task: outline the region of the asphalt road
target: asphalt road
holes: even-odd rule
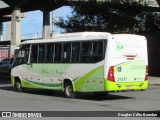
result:
[[[64,95],[60,92],[55,92],[39,90],[28,90],[24,93],[19,93],[15,92],[10,83],[11,82],[6,79],[4,80],[0,80],[0,111],[160,111],[160,86],[154,85],[150,85],[148,89],[149,90],[143,91],[121,92],[115,93],[111,93],[107,96],[96,96],[92,94],[84,94],[78,98],[74,99],[69,99],[64,97]],[[150,118],[142,117],[138,117],[138,119],[142,119],[149,120]],[[72,120],[73,118],[74,117],[70,118],[66,117],[62,119],[68,119]],[[153,120],[159,119],[159,117],[154,117]],[[93,119],[89,117],[88,117],[84,120],[89,119],[87,120]],[[127,119],[135,119],[132,117],[130,118],[124,118]],[[97,120],[98,119],[103,119],[101,118],[93,118]],[[118,117],[114,119],[121,119]],[[77,119],[83,119],[81,118],[74,118]],[[59,118],[53,118],[56,119],[61,119]],[[44,118],[47,119],[51,119],[49,118]],[[114,118],[112,117],[110,119]]]

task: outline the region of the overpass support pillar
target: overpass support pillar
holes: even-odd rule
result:
[[[45,40],[45,38],[49,38],[50,36],[50,11],[43,11],[43,35],[42,36]]]
[[[20,23],[21,19],[21,9],[19,8],[15,8],[11,15],[12,16],[11,21],[11,55],[13,55],[15,48],[18,47],[21,42],[21,27]]]
[[[2,33],[3,29],[3,24],[4,23],[0,22],[0,41],[2,41],[2,35],[3,31]]]

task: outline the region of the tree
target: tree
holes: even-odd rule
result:
[[[65,30],[65,32],[71,32],[92,31],[107,31],[113,33],[146,33],[144,32],[151,33],[149,32],[155,33],[160,30],[160,17],[158,13],[152,12],[142,11],[141,9],[142,5],[142,1],[144,6],[144,0],[143,0],[139,3],[135,2],[131,2],[126,0],[121,0],[117,1],[117,0],[111,2],[113,3],[99,2],[93,2],[77,3],[73,6],[72,7],[73,11],[72,12],[72,16],[68,16],[67,18],[69,19],[65,20],[62,18],[59,19],[59,22],[56,23],[57,26]]]

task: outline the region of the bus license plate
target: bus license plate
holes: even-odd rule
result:
[[[126,86],[127,89],[133,89],[133,86],[131,85]]]

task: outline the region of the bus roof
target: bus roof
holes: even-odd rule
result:
[[[147,40],[145,36],[141,35],[131,34],[113,34],[113,38],[115,39],[119,38],[118,39],[122,38],[120,39],[125,39],[125,38],[134,40],[133,39],[133,37],[136,42],[138,40],[134,38],[136,38],[144,40]]]
[[[51,38],[46,39],[30,40],[22,42],[21,44],[35,43],[39,43],[54,42],[59,42],[64,41],[62,42],[67,41],[73,41],[84,40],[88,37],[93,37],[93,39],[98,38],[100,39],[105,38],[108,36],[111,36],[111,34],[107,32],[75,32],[77,33],[73,33],[59,34],[55,35]]]
[[[73,33],[59,34],[56,35],[52,38],[57,38],[70,37],[83,37],[92,36],[96,36],[103,35],[101,36],[106,35],[112,35],[110,33],[106,32],[77,32]]]
[[[135,37],[139,37],[144,38],[146,37],[142,35],[130,34],[113,34],[113,37],[126,37],[124,38],[128,37],[132,37],[130,38]]]

